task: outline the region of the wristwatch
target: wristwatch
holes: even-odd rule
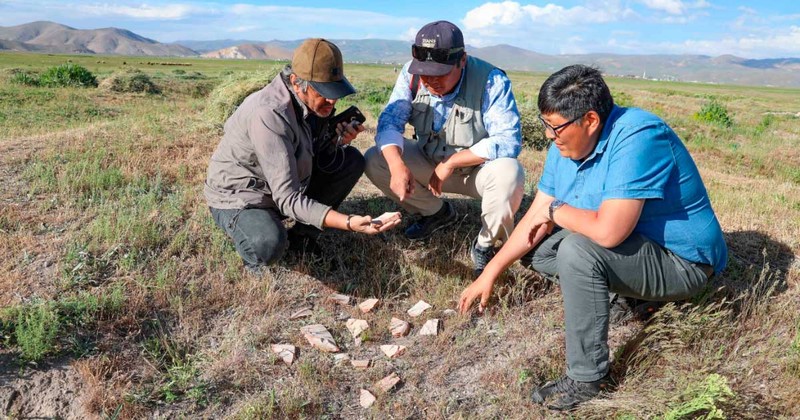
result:
[[[549,217],[550,221],[554,221],[554,212],[559,208],[565,204],[567,203],[561,200],[555,199],[550,203],[549,208]]]

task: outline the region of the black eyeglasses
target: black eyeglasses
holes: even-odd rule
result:
[[[578,120],[582,118],[585,114],[583,114],[575,118],[557,126],[553,126],[546,122],[543,118],[542,114],[539,114],[538,117],[539,120],[547,132],[551,133],[554,137],[558,137],[558,131],[568,126]]]
[[[420,61],[433,61],[442,64],[454,64],[459,59],[463,53],[464,47],[453,48],[451,49],[431,48],[423,47],[416,45],[412,45],[412,57]]]

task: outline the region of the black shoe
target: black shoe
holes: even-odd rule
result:
[[[619,325],[631,319],[636,319],[640,321],[646,321],[667,302],[647,301],[628,297],[624,297],[614,293],[609,293],[610,304],[609,321],[609,325]]]
[[[496,253],[494,247],[485,248],[477,244],[477,237],[472,245],[470,254],[473,264],[473,273],[475,278],[479,277],[482,273],[486,266]]]
[[[572,409],[582,403],[590,400],[597,396],[600,392],[606,389],[610,386],[610,375],[607,373],[604,377],[598,380],[590,382],[582,382],[573,380],[566,375],[556,381],[551,381],[546,383],[532,392],[532,399],[535,403],[542,404],[546,402],[549,409],[563,411]]]
[[[411,240],[421,240],[429,238],[435,231],[450,225],[456,221],[458,215],[451,205],[445,200],[441,209],[436,213],[432,215],[422,217],[406,229],[405,236]]]
[[[615,293],[609,293],[609,300],[610,305],[609,310],[609,325],[619,325],[633,318],[633,307],[635,304],[632,299],[621,296]]]

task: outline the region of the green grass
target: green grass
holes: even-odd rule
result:
[[[376,238],[326,231],[320,242],[342,266],[330,271],[328,262],[294,254],[262,276],[247,275],[230,239],[215,225],[201,196],[208,160],[219,140],[222,117],[208,118],[228,81],[261,78],[251,85],[260,85],[283,64],[262,61],[1,54],[0,76],[0,161],[6,177],[0,195],[0,250],[0,292],[0,338],[9,353],[43,368],[61,356],[100,372],[81,379],[107,392],[96,399],[93,414],[144,417],[158,409],[165,416],[257,418],[373,417],[546,417],[552,414],[527,401],[531,386],[564,374],[563,323],[559,288],[520,267],[513,267],[496,287],[491,311],[481,318],[442,316],[471,279],[468,246],[479,227],[479,202],[453,197],[460,222],[425,245],[405,241],[401,228]],[[617,103],[654,110],[675,128],[697,161],[731,248],[731,263],[701,298],[685,305],[669,305],[646,325],[634,324],[613,330],[614,373],[623,386],[600,403],[581,407],[573,416],[619,418],[725,416],[793,417],[800,413],[793,391],[800,385],[800,324],[796,313],[800,217],[800,161],[796,149],[800,126],[794,113],[800,106],[798,90],[609,79]],[[139,70],[162,92],[148,95],[72,87],[49,88],[8,83],[15,74],[37,74],[71,60],[103,80],[116,72]],[[544,74],[510,72],[527,140],[522,156],[528,194],[533,194],[547,143],[536,120],[536,99]],[[410,353],[398,359],[384,359],[375,347],[391,340],[387,329],[390,316],[400,316],[420,298],[434,305],[428,316],[442,317],[445,328],[437,338],[407,337]],[[337,104],[337,110],[354,103],[368,114],[367,128],[372,130],[396,77],[391,66],[346,65],[345,71],[360,93]],[[373,367],[363,371],[335,365],[330,356],[308,348],[298,329],[311,321],[326,324],[350,356],[373,359]],[[342,212],[374,215],[398,209],[363,178],[341,208]],[[358,408],[356,395],[393,371],[400,374],[404,386],[379,399],[370,411]],[[326,296],[333,291],[383,299],[371,315],[326,303]],[[366,342],[356,348],[342,325],[347,317],[362,317],[371,323]],[[290,367],[275,359],[269,346],[275,342],[296,344],[301,352]],[[734,124],[695,119],[712,97]],[[304,304],[314,306],[311,319],[288,321],[287,315]],[[230,111],[240,95],[224,95],[217,110]],[[362,151],[374,144],[369,130],[353,143]],[[767,391],[747,384],[764,383]]]

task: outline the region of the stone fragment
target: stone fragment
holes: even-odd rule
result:
[[[398,218],[402,217],[400,212],[385,212],[379,216],[372,219],[372,223],[377,225],[381,225],[392,219],[396,216]]]
[[[350,356],[348,354],[344,353],[339,353],[334,355],[334,360],[337,365],[340,365],[344,363],[349,360],[350,360]]]
[[[339,294],[331,294],[328,298],[328,300],[340,305],[346,305],[344,306],[350,305],[351,301],[351,297],[347,295]]]
[[[351,359],[351,365],[355,368],[361,369],[365,369],[369,367],[371,362],[369,359],[361,360]]]
[[[296,352],[296,348],[294,345],[284,344],[274,344],[270,346],[272,350],[278,357],[280,357],[286,365],[291,365],[295,357]]]
[[[439,319],[429,319],[423,326],[420,330],[419,335],[423,336],[427,335],[431,335],[435,336],[438,335],[439,329],[441,324]]]
[[[289,320],[295,320],[301,318],[307,317],[312,315],[312,308],[310,307],[304,307],[299,309],[290,315]]]
[[[320,350],[327,352],[338,352],[339,349],[329,331],[321,324],[312,324],[301,328],[301,331],[309,343]]]
[[[385,393],[389,391],[396,386],[396,385],[400,380],[399,376],[394,372],[376,383],[376,387],[380,389]]]
[[[371,407],[376,400],[376,398],[372,393],[367,390],[361,388],[360,393],[360,404],[363,408],[367,408]]]
[[[371,311],[376,307],[379,302],[379,299],[373,298],[364,301],[358,305],[362,313],[367,313]]]
[[[394,358],[398,357],[404,353],[406,349],[406,346],[398,345],[381,345],[380,348],[385,355],[390,358]]]
[[[407,311],[408,315],[412,317],[416,317],[420,315],[426,310],[432,307],[430,305],[422,300],[421,300],[418,302],[411,308]]]
[[[394,338],[401,337],[407,335],[410,329],[410,326],[408,322],[397,318],[392,317],[389,328]]]
[[[356,319],[351,318],[346,321],[346,326],[349,331],[354,338],[358,338],[363,332],[369,328],[368,322],[366,320]]]
[[[455,310],[451,309],[444,309],[446,310],[442,311],[442,315],[445,317],[450,317],[456,315],[457,313]]]

